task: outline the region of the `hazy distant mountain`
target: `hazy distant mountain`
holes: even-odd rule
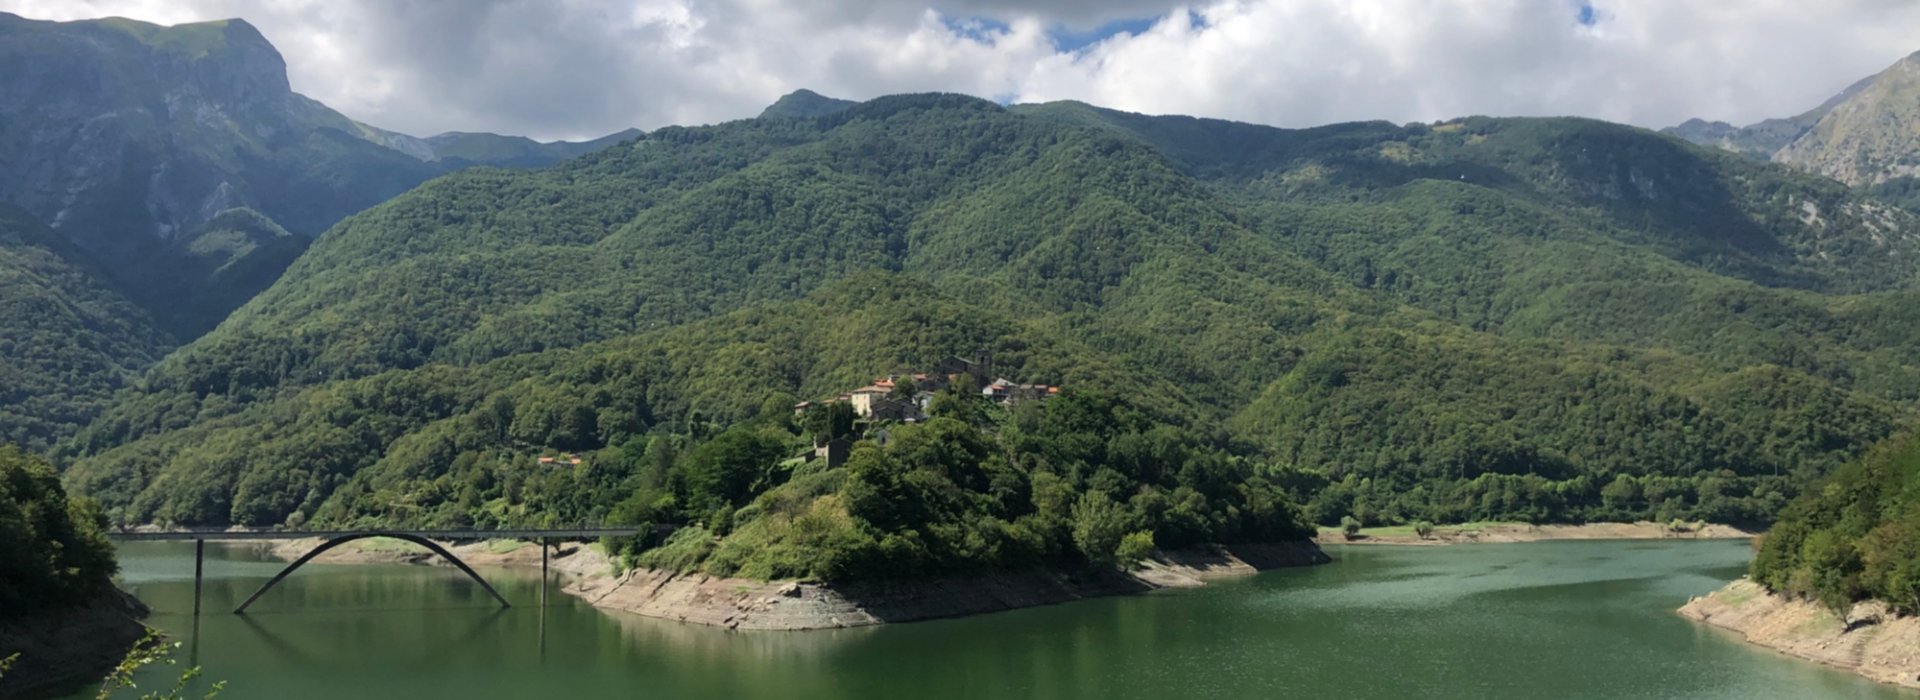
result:
[[[1860,81],[1813,110],[1791,118],[1771,119],[1745,127],[1694,119],[1663,131],[1702,145],[1713,146],[1752,157],[1795,165],[1836,179],[1853,186],[1876,187],[1905,202],[1904,190],[1914,189],[1901,181],[1920,173],[1920,54],[1913,54],[1880,73]]]
[[[1850,91],[1804,134],[1774,155],[1776,161],[1798,165],[1856,186],[1877,185],[1896,178],[1909,177],[1920,172],[1920,54],[1911,55]]]
[[[167,329],[186,340],[204,331],[278,275],[296,244],[260,245],[283,233],[312,238],[335,222],[449,170],[474,164],[544,165],[629,137],[630,131],[583,144],[545,143],[488,134],[446,134],[424,140],[363,125],[290,90],[282,57],[253,27],[240,19],[165,27],[119,18],[74,22],[39,22],[0,12],[0,146],[0,200],[19,206],[90,254],[131,299],[152,311]],[[215,219],[239,209],[268,222],[246,235],[204,235]],[[185,278],[237,266],[249,273],[228,278]]]

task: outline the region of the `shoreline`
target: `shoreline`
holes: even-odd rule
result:
[[[1250,575],[1270,569],[1330,562],[1321,545],[1437,546],[1480,543],[1495,544],[1559,540],[1749,539],[1754,535],[1725,525],[1702,525],[1678,532],[1662,524],[1642,522],[1569,525],[1535,525],[1523,523],[1475,523],[1437,527],[1423,539],[1408,526],[1365,529],[1359,539],[1348,540],[1339,530],[1323,529],[1314,540],[1270,545],[1240,545],[1181,552],[1156,552],[1137,571],[1088,573],[1036,570],[933,577],[880,583],[831,585],[792,581],[765,581],[643,569],[615,572],[613,562],[594,544],[573,542],[557,544],[548,567],[560,575],[560,591],[603,609],[728,629],[776,631],[843,628],[986,613],[1114,595],[1136,594],[1162,589],[1199,587],[1214,579]],[[448,565],[440,557],[409,543],[369,538],[322,553],[312,563]],[[439,543],[471,566],[525,569],[541,565],[538,545],[506,539],[459,544]],[[259,550],[289,562],[314,548],[320,539],[251,542]]]
[[[957,617],[1172,588],[1196,588],[1216,579],[1249,575],[1269,569],[1326,563],[1331,559],[1309,541],[1156,553],[1139,570],[1078,573],[1044,570],[997,572],[839,585],[785,581],[767,582],[639,569],[611,578],[581,580],[562,589],[596,606],[646,616],[738,630],[789,631],[842,628]]]
[[[1839,668],[1874,681],[1920,691],[1920,618],[1895,616],[1886,612],[1885,604],[1872,601],[1859,603],[1844,618],[1815,603],[1789,599],[1772,593],[1745,577],[1705,596],[1693,598],[1676,611],[1683,619],[1737,633],[1748,643],[1800,659]]]
[[[0,658],[18,653],[18,659],[0,681],[0,697],[56,697],[97,685],[149,631],[141,621],[151,611],[134,597],[110,585],[82,604],[35,613],[0,626]]]
[[[1692,524],[1684,531],[1673,530],[1670,526],[1648,521],[1629,523],[1548,524],[1542,525],[1515,522],[1475,523],[1435,526],[1429,536],[1421,537],[1409,526],[1363,528],[1357,538],[1349,539],[1339,528],[1322,528],[1314,540],[1321,545],[1385,545],[1440,546],[1464,544],[1498,544],[1564,540],[1654,540],[1677,539],[1752,539],[1756,534],[1730,526],[1719,524]]]
[[[595,545],[564,543],[549,561],[550,569],[562,575],[560,590],[601,609],[736,630],[789,631],[842,628],[972,615],[1099,597],[1142,593],[1159,589],[1198,588],[1215,579],[1250,575],[1275,568],[1321,564],[1331,560],[1315,543],[1304,541],[1154,553],[1137,571],[1085,573],[1040,570],[985,573],[882,582],[833,585],[793,581],[763,581],[646,569],[615,573],[611,562]],[[411,544],[371,539],[334,548],[311,561],[320,564],[388,564],[447,565],[443,559]],[[469,565],[519,568],[540,566],[538,546],[507,541],[485,541],[458,545],[442,544]],[[294,560],[320,542],[310,539],[254,543],[259,550],[283,560]]]

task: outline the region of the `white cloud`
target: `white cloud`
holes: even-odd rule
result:
[[[549,137],[591,136],[630,126],[709,122],[752,115],[778,95],[802,87],[857,100],[894,92],[942,90],[1028,101],[1071,98],[1136,111],[1191,114],[1293,126],[1358,119],[1428,120],[1468,114],[1523,115],[1574,114],[1660,127],[1696,115],[1742,123],[1798,113],[1920,46],[1920,3],[1891,0],[1824,0],[1816,10],[1803,0],[1591,0],[1598,24],[1579,24],[1579,0],[1221,0],[1184,5],[1171,1],[855,0],[826,4],[785,0],[472,1],[464,0],[0,0],[0,9],[38,18],[63,19],[118,15],[165,23],[240,16],[255,24],[285,54],[294,88],[367,122],[422,135],[445,130],[484,130]],[[1144,33],[1116,35],[1074,53],[1057,50],[1049,34],[1142,15],[1159,17]]]

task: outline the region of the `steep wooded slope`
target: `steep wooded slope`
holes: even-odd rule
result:
[[[833,393],[867,377],[989,347],[1012,377],[1110,393],[1291,488],[1316,519],[1676,517],[1757,520],[1912,413],[1909,326],[1875,326],[1908,313],[1910,218],[1815,179],[1699,149],[1650,132],[1576,120],[1470,120],[1428,128],[1362,124],[1301,131],[1112,113],[1069,104],[1014,108],[945,94],[886,97],[813,117],[775,117],[657,133],[541,172],[470,171],[442,178],[341,223],[227,324],[167,360],[71,448],[73,480],[130,520],[271,523],[286,519],[582,518],[610,512],[654,442],[711,440],[720,427],[770,416],[768,397]],[[526,468],[540,449],[602,450],[595,469],[563,476]],[[1062,472],[1074,489],[1089,489],[1093,468]]]

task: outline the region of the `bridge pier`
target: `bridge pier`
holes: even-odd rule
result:
[[[202,583],[203,579],[204,539],[195,539],[194,597],[194,606],[193,613],[196,618],[200,615],[201,607]]]
[[[295,570],[325,551],[350,541],[374,537],[388,537],[405,540],[425,547],[449,561],[467,575],[500,603],[501,608],[507,608],[511,605],[490,585],[466,564],[440,545],[424,537],[402,532],[361,532],[338,536],[316,547],[289,565],[266,583],[235,610],[234,614],[243,614],[250,605]]]

